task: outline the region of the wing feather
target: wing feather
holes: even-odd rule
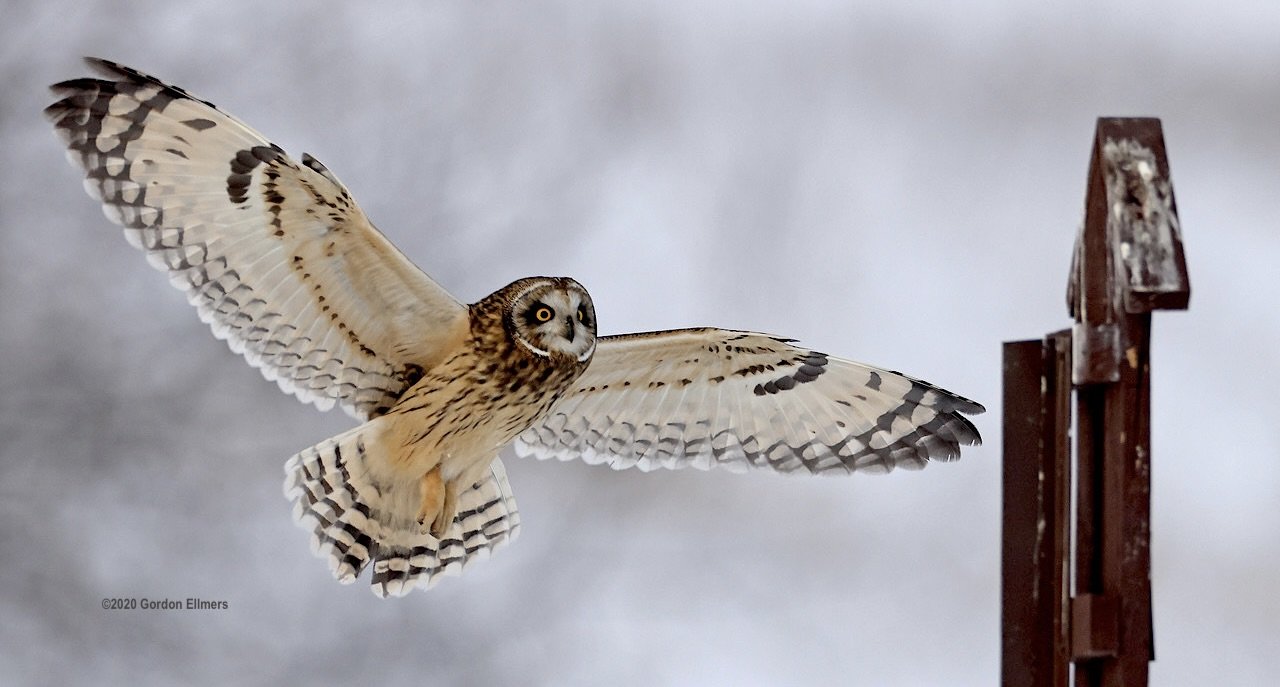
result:
[[[465,330],[466,308],[413,264],[372,225],[337,178],[307,154],[299,164],[263,136],[210,103],[135,70],[104,60],[88,59],[89,66],[105,78],[78,78],[51,87],[60,99],[44,111],[68,147],[68,158],[86,172],[85,190],[103,203],[105,215],[124,228],[126,237],[186,295],[215,334],[286,391],[326,409],[336,403],[361,420],[382,413]]]
[[[965,415],[984,412],[982,405],[906,375],[830,356],[793,345],[789,340],[756,333],[711,329],[694,329],[600,338],[591,365],[541,422],[517,437],[517,453],[564,460],[579,457],[589,463],[606,463],[619,469],[635,466],[641,469],[723,466],[732,470],[758,466],[776,471],[825,473],[920,468],[929,461],[958,459],[961,446],[981,443],[978,431]]]

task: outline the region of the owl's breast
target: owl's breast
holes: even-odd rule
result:
[[[586,365],[563,365],[551,360],[486,355],[481,351],[472,350],[451,357],[430,371],[403,395],[387,415],[393,417],[407,470],[426,472],[439,463],[447,473],[459,474],[481,461],[489,461],[518,435],[542,417],[581,373]]]

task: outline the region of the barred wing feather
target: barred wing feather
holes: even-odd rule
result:
[[[601,337],[589,368],[541,421],[517,437],[516,450],[522,455],[607,464],[618,469],[637,467],[642,469],[722,466],[735,471],[758,467],[784,472],[840,473],[858,471],[886,472],[896,467],[919,469],[931,460],[958,459],[961,445],[980,444],[979,432],[964,415],[984,412],[982,405],[911,377],[793,346],[789,340],[761,334],[708,328]]]
[[[374,228],[336,177],[307,154],[299,164],[254,130],[209,103],[147,75],[106,60],[88,59],[89,66],[106,78],[78,78],[51,87],[62,98],[44,111],[67,146],[69,160],[86,171],[86,190],[102,202],[106,215],[125,229],[126,237],[186,295],[215,334],[286,391],[325,410],[337,403],[360,420],[379,415],[436,360],[444,344],[466,325],[466,308],[413,264]]]

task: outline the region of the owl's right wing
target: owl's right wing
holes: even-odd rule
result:
[[[794,346],[789,340],[755,333],[706,328],[670,331],[600,338],[590,366],[539,423],[519,435],[515,444],[518,454],[607,464],[615,468],[670,468],[723,466],[734,471],[757,467],[783,472],[837,473],[923,467],[928,461],[958,459],[961,446],[981,443],[978,431],[964,415],[984,412],[980,404],[908,376]]]
[[[86,190],[101,201],[107,217],[124,227],[127,238],[186,295],[215,333],[286,392],[326,410],[335,403],[362,420],[383,413],[443,352],[466,325],[467,308],[415,266],[371,224],[344,186],[322,165],[304,153],[300,164],[246,125],[212,105],[148,75],[106,60],[86,59],[89,66],[106,78],[77,78],[51,87],[61,99],[44,110],[69,149],[68,158],[87,172]]]

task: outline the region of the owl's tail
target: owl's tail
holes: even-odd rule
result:
[[[379,418],[322,442],[291,457],[285,464],[284,496],[293,501],[294,521],[312,533],[311,542],[313,553],[326,560],[335,578],[344,585],[353,582],[372,561],[372,590],[378,597],[403,596],[416,587],[429,588],[444,574],[458,574],[470,561],[485,557],[493,548],[517,536],[520,521],[501,460],[494,458],[489,475],[458,495],[458,514],[441,539],[434,537],[416,518],[420,495],[417,480],[405,482],[382,477],[378,466],[387,464],[380,453]]]

